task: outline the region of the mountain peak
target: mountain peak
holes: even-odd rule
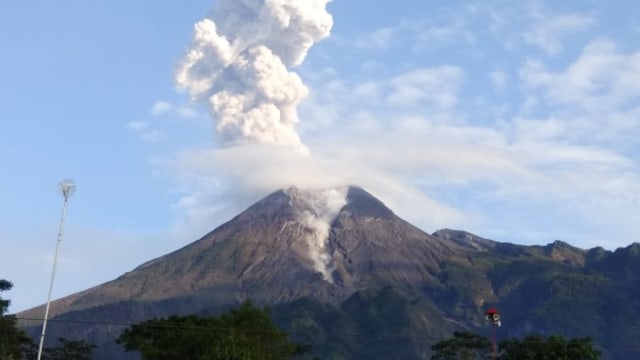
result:
[[[368,192],[361,188],[356,186],[351,186],[348,188],[347,203],[344,210],[356,215],[378,218],[390,218],[395,214],[385,205],[379,200]]]
[[[324,189],[301,189],[293,186],[281,191],[289,197],[289,204],[295,211],[302,212],[309,211],[318,217],[326,218],[329,221],[339,213],[342,208],[347,202],[348,187],[340,187]]]
[[[440,258],[446,257],[453,251],[448,242],[433,237],[399,218],[379,200],[362,188],[353,185],[327,189],[306,189],[291,187],[275,191],[198,240],[169,254],[148,262],[113,281],[57,303],[78,311],[102,305],[109,301],[124,301],[155,304],[175,298],[182,297],[197,304],[210,306],[228,304],[250,298],[258,303],[280,303],[309,296],[333,303],[338,303],[360,289],[370,286],[397,283],[406,288],[419,289],[437,270]],[[56,305],[54,314],[59,313],[62,305]]]
[[[247,209],[245,213],[263,216],[274,213],[291,215],[293,216],[308,213],[329,223],[343,211],[355,216],[378,218],[390,218],[396,215],[381,201],[361,187],[351,185],[332,188],[318,189],[309,189],[292,186],[282,189],[270,194]]]

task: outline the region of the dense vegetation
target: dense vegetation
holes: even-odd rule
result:
[[[288,335],[274,325],[267,310],[254,307],[249,301],[238,307],[218,317],[174,316],[167,318],[147,320],[132,326],[124,331],[117,341],[124,346],[127,351],[140,351],[144,360],[180,360],[185,359],[206,360],[287,360],[305,354],[310,348],[288,340]]]
[[[5,359],[9,360],[14,359],[19,359],[22,354],[22,345],[28,342],[28,336],[22,331],[17,328],[15,317],[6,315],[10,303],[9,300],[5,300],[0,297],[0,359]],[[0,279],[0,292],[10,290],[12,287],[12,283],[6,280]]]
[[[530,335],[520,339],[512,338],[501,341],[495,354],[492,343],[487,338],[468,332],[455,332],[453,337],[439,342],[432,347],[433,353],[431,360],[488,360],[492,359],[503,360],[543,360],[547,359],[560,360],[599,360],[601,353],[594,346],[591,338],[581,338],[567,339],[561,336],[554,335],[550,336]]]

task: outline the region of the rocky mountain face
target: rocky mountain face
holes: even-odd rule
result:
[[[503,327],[498,331],[499,337],[522,336],[530,332],[594,337],[608,359],[636,359],[640,348],[627,345],[640,343],[640,243],[612,252],[600,248],[583,250],[558,241],[545,246],[523,246],[491,241],[465,232],[445,229],[428,234],[399,218],[381,202],[359,187],[346,187],[319,191],[307,191],[291,188],[275,192],[194,243],[172,253],[146,263],[114,280],[52,303],[48,337],[85,338],[99,346],[97,358],[127,358],[113,341],[129,324],[145,319],[176,314],[217,314],[248,299],[270,307],[274,318],[295,340],[313,345],[315,354],[324,359],[428,359],[432,344],[462,328],[489,335],[490,330],[483,318],[483,310],[493,305],[503,313]],[[41,306],[17,315],[22,318],[39,318],[44,312]],[[24,322],[37,333],[38,324]]]

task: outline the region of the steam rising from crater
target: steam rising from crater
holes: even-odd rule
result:
[[[208,101],[209,109],[216,120],[219,139],[225,143],[253,142],[304,147],[295,129],[298,118],[296,106],[308,94],[308,90],[298,75],[288,69],[302,63],[312,45],[330,34],[333,19],[326,10],[327,0],[218,0],[210,16],[195,24],[192,44],[177,69],[175,77],[178,87],[187,90],[193,98]]]
[[[309,251],[308,255],[313,262],[314,270],[322,274],[324,280],[332,283],[332,255],[328,245],[331,225],[341,210],[347,203],[347,198],[348,188],[346,187],[317,191],[308,191],[291,188],[287,190],[288,195],[300,206],[300,211],[298,215],[298,221],[309,231],[305,238]]]

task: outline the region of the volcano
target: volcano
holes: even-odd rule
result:
[[[457,329],[484,331],[483,308],[495,305],[516,315],[503,321],[505,335],[515,336],[533,331],[546,332],[556,331],[568,335],[607,338],[601,311],[611,313],[611,304],[634,316],[640,314],[640,306],[624,298],[637,288],[628,285],[640,278],[640,270],[619,276],[620,255],[625,262],[640,252],[628,250],[626,256],[599,249],[581,250],[559,241],[542,247],[498,243],[465,232],[445,229],[429,234],[401,219],[381,202],[362,188],[352,186],[325,190],[305,190],[292,187],[274,192],[198,240],[174,252],[147,262],[114,280],[53,302],[50,313],[53,320],[48,327],[49,337],[84,338],[98,346],[96,359],[128,358],[113,341],[128,324],[151,318],[180,314],[216,314],[247,300],[271,308],[274,320],[299,341],[312,344],[316,354],[323,358],[370,359],[427,359],[433,343]],[[587,291],[594,296],[583,308],[576,308],[566,301],[565,294],[551,291],[559,282],[572,285],[571,291]],[[37,319],[44,313],[42,306],[17,315],[23,319]],[[579,326],[565,317],[588,308]],[[38,322],[22,322],[35,333],[39,330]],[[585,333],[584,322],[594,325],[593,333]],[[564,322],[557,318],[558,309],[563,309]]]
[[[260,304],[275,304],[306,297],[329,303],[339,303],[360,289],[390,285],[417,290],[432,280],[439,271],[439,260],[461,251],[463,247],[458,243],[429,235],[398,217],[378,199],[359,187],[350,187],[318,191],[305,191],[293,187],[273,193],[198,240],[177,251],[145,263],[115,280],[57,301],[52,304],[52,315],[97,307],[116,302],[155,303],[178,297],[201,303],[205,306],[235,303],[250,299]]]

